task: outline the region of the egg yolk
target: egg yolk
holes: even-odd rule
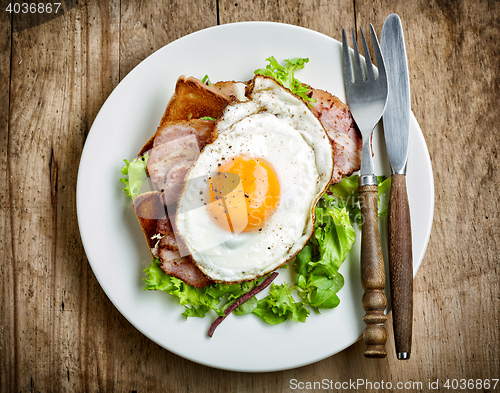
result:
[[[216,172],[209,180],[209,187],[211,202],[207,206],[208,212],[217,225],[226,230],[236,233],[258,230],[275,211],[279,203],[280,189],[278,178],[272,166],[265,159],[246,156],[236,156],[221,164]]]

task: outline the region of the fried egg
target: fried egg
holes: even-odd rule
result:
[[[211,279],[218,282],[239,282],[253,279],[271,272],[295,256],[304,246],[312,234],[314,226],[314,206],[328,185],[333,169],[332,148],[326,133],[318,119],[304,102],[271,78],[256,76],[248,96],[249,101],[229,104],[216,124],[217,138],[205,147],[187,174],[184,187],[179,197],[175,220],[177,233],[200,270]]]

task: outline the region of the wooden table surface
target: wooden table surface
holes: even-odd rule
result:
[[[63,1],[60,17],[46,22],[32,15],[7,13],[5,0],[0,11],[0,231],[0,392],[162,391],[166,392],[311,391],[307,385],[293,385],[292,379],[302,382],[365,380],[371,382],[423,382],[407,391],[430,391],[429,381],[439,380],[439,390],[445,391],[446,379],[500,379],[499,302],[499,187],[500,59],[500,2],[496,1],[300,0],[277,1],[203,0],[137,1],[127,0]],[[78,163],[88,132],[101,106],[115,87],[137,64],[159,48],[187,34],[213,25],[250,20],[276,21],[307,27],[340,40],[342,27],[374,25],[379,35],[385,17],[394,11],[401,16],[405,32],[411,84],[412,109],[424,133],[432,161],[435,184],[435,213],[430,244],[414,284],[414,337],[412,358],[404,363],[395,359],[393,338],[389,337],[387,359],[369,361],[363,357],[364,344],[360,341],[336,355],[312,365],[288,371],[258,374],[228,372],[201,366],[164,350],[137,331],[113,306],[98,283],[85,256],[78,229],[75,201]],[[484,385],[477,391],[500,391]],[[224,51],[214,45],[215,54]],[[387,329],[392,331],[390,314]]]

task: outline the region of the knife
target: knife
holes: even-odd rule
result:
[[[387,151],[392,170],[389,206],[389,220],[388,224],[389,238],[389,269],[393,326],[397,358],[401,360],[409,359],[411,351],[413,308],[413,275],[411,230],[410,213],[406,188],[406,167],[409,147],[410,129],[410,98],[409,79],[404,39],[401,21],[397,14],[391,14],[386,19],[383,26],[381,36],[381,48],[384,58],[389,86],[389,94],[386,109],[383,115],[383,125]]]

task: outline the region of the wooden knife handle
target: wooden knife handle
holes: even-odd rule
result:
[[[391,187],[389,203],[389,220],[388,224],[389,242],[389,263],[391,298],[395,344],[398,359],[408,359],[411,351],[413,309],[413,274],[411,228],[410,213],[406,188],[406,176],[401,174],[393,174],[391,181]]]
[[[384,324],[387,318],[384,312],[386,308],[386,297],[384,292],[385,282],[385,272],[378,226],[378,189],[377,185],[360,185],[358,189],[362,220],[361,261],[361,277],[364,294],[362,300],[363,307],[366,312],[363,320],[366,324],[363,336],[366,347],[364,355],[370,358],[382,358],[386,356],[385,344],[387,339],[387,336]]]

